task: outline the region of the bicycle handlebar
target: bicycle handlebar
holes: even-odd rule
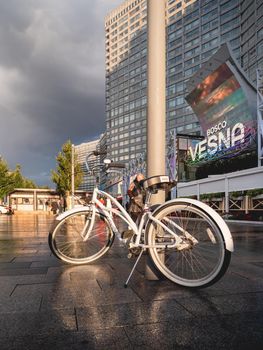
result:
[[[111,162],[108,164],[101,163],[99,164],[95,164],[91,170],[89,163],[89,159],[91,156],[95,156],[96,157],[100,155],[105,155],[108,153],[104,151],[91,151],[86,157],[85,162],[88,173],[94,175],[92,176],[96,176],[94,172],[96,168],[98,169],[104,167],[108,170],[108,169],[112,169],[114,172],[114,169],[123,169],[126,167],[125,163],[121,163]]]
[[[105,155],[108,153],[105,151],[100,151],[102,152],[98,151],[95,151],[91,152],[94,156]]]
[[[111,163],[107,165],[107,169],[112,168],[117,168],[122,169],[126,168],[126,167],[125,163],[121,163],[111,162]]]

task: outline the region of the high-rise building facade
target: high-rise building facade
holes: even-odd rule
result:
[[[262,0],[166,0],[166,11],[167,33],[166,39],[167,61],[166,79],[167,89],[166,93],[167,109],[166,116],[167,134],[172,130],[182,134],[193,134],[200,135],[201,131],[198,121],[192,110],[185,100],[187,93],[186,83],[197,70],[217,51],[221,44],[228,42],[235,57],[247,74],[251,82],[256,83],[256,68],[263,68],[263,5]],[[106,124],[107,142],[109,156],[116,161],[128,161],[139,156],[146,148],[147,77],[147,0],[128,0],[108,15],[105,20],[106,42]]]
[[[146,112],[147,62],[147,50],[146,46],[147,40],[146,25],[147,15],[146,0],[132,0],[126,2],[115,10],[107,17],[105,22],[106,34],[106,126],[108,150],[110,157],[115,161],[124,161],[126,162],[140,154],[146,147]]]
[[[241,34],[240,32],[240,61],[241,65],[251,81],[254,83],[256,82],[256,69],[258,68],[263,69],[263,2],[260,0],[243,0],[240,3],[241,20],[240,27]]]

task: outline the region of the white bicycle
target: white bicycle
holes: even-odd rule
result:
[[[85,264],[93,262],[105,255],[112,245],[116,235],[125,242],[129,250],[128,256],[138,255],[131,272],[124,286],[126,286],[143,252],[147,250],[156,268],[171,281],[180,285],[188,287],[203,287],[211,285],[220,279],[226,271],[229,265],[232,253],[234,249],[232,237],[228,227],[223,219],[212,208],[201,202],[193,199],[181,198],[168,201],[152,209],[150,205],[150,196],[160,190],[168,190],[173,187],[174,183],[170,181],[168,176],[154,176],[143,181],[143,186],[146,192],[146,198],[142,214],[138,223],[135,223],[127,212],[118,201],[109,194],[95,187],[93,193],[91,202],[86,206],[75,208],[60,215],[56,218],[54,227],[49,234],[49,245],[51,250],[56,257],[68,263],[75,264]],[[129,228],[123,235],[118,231],[115,221],[116,216],[128,224]],[[103,204],[99,199],[102,195],[107,200],[107,204]],[[99,156],[99,151],[94,153]]]

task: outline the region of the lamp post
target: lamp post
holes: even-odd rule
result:
[[[74,165],[74,160],[75,162],[74,155],[74,144],[72,144],[71,165],[71,208],[74,208],[74,194],[75,182]]]
[[[147,177],[159,175],[165,175],[165,140],[166,108],[166,101],[165,97],[166,87],[165,81],[166,75],[166,54],[165,9],[165,0],[147,0],[148,44],[147,62],[148,68],[148,89],[147,94],[148,100],[147,123]],[[145,268],[145,275],[148,280],[158,280],[158,274],[149,257],[147,256]],[[164,191],[159,191],[159,193],[151,197],[151,204],[159,204],[165,201],[165,195]]]
[[[166,102],[165,97],[166,87],[165,83],[166,67],[166,50],[165,27],[165,0],[148,0],[147,5],[148,37],[148,54],[147,58],[148,68],[148,101],[147,124],[147,176],[164,175],[165,173],[165,132]],[[165,197],[163,190],[153,197],[152,203],[164,203]]]

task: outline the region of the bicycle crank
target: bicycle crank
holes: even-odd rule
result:
[[[139,247],[131,247],[133,248],[129,248],[129,252],[127,256],[129,259],[131,258],[139,255],[141,251],[141,248]]]

